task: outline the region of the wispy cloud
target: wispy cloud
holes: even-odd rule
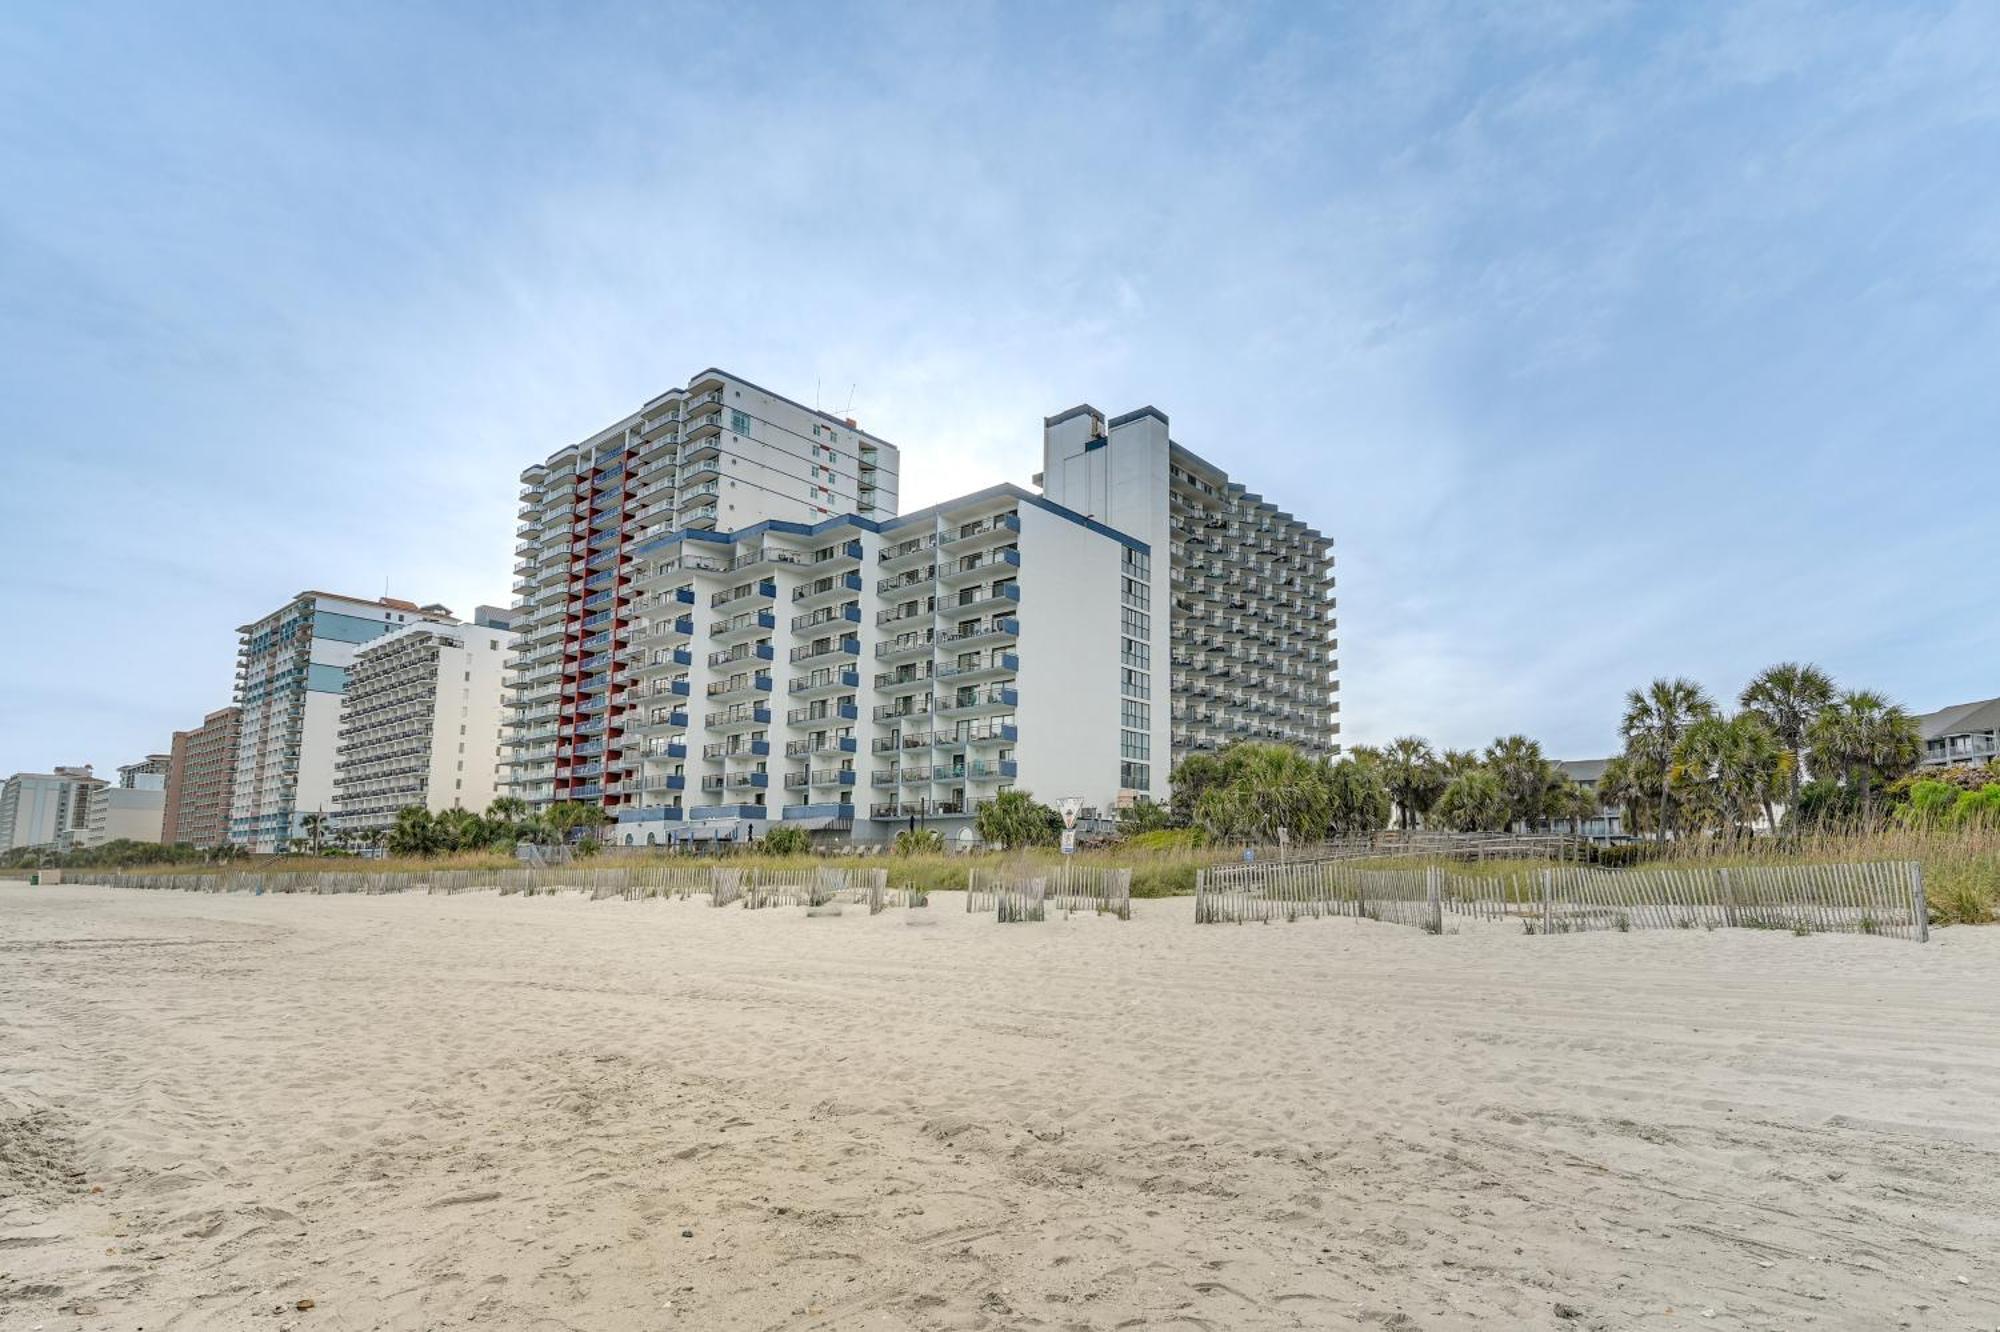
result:
[[[903,446],[909,505],[1037,469],[1040,416],[1080,401],[1169,411],[1178,437],[1334,535],[1340,544],[1344,715],[1356,740],[1421,729],[1458,746],[1525,729],[1567,754],[1607,748],[1621,690],[1656,673],[1696,673],[1724,692],[1768,659],[1809,655],[1924,707],[1991,692],[2000,631],[1965,605],[1995,540],[1975,503],[1995,485],[2000,207],[1994,199],[2000,13],[1980,4],[1694,8],[1550,3],[1363,6],[1332,16],[1281,5],[612,7],[569,11],[44,8],[0,18],[0,290],[0,419],[10,564],[0,614],[31,646],[0,655],[0,768],[125,761],[224,700],[235,626],[306,585],[472,602],[505,599],[516,472],[711,362],[852,413]]]

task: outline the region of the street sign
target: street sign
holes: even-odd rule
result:
[[[1074,854],[1076,850],[1076,834],[1074,828],[1067,827],[1062,831],[1060,847],[1062,854],[1067,855]]]
[[[1081,797],[1061,797],[1058,801],[1058,809],[1066,829],[1074,829],[1083,803]]]
[[[1243,862],[1247,864],[1255,862],[1255,853],[1254,848],[1249,847],[1245,847],[1242,856]]]

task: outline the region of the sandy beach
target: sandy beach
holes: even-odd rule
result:
[[[257,898],[0,885],[0,1326],[9,1329],[531,1329],[2000,1328],[2000,930],[1941,930],[1934,943],[1742,931],[1526,937],[1506,926],[1459,925],[1443,938],[1369,921],[1195,927],[1189,900],[1139,902],[1129,923],[1087,917],[1001,927],[940,894],[929,911],[820,917],[672,902],[457,896]]]

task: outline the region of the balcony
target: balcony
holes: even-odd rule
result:
[[[788,691],[793,697],[804,698],[822,697],[828,695],[858,689],[861,677],[856,669],[833,671],[816,671],[806,677],[793,679],[789,684]]]
[[[927,624],[935,619],[935,611],[930,604],[930,598],[926,597],[921,601],[909,606],[902,606],[877,612],[875,623],[878,628],[892,628],[899,625]]]
[[[876,673],[873,679],[873,686],[876,690],[890,693],[928,690],[934,683],[929,661],[920,665],[906,665],[895,670]]]
[[[793,726],[808,725],[821,722],[832,723],[858,721],[858,706],[851,704],[829,704],[817,702],[806,706],[790,710],[787,715],[787,724]]]
[[[726,649],[714,651],[708,654],[707,665],[712,668],[721,668],[737,662],[757,661],[773,661],[775,649],[768,643],[749,643],[745,642]]]
[[[859,540],[850,539],[837,545],[826,557],[814,557],[809,566],[816,573],[828,573],[857,566],[864,556],[864,548]]]
[[[909,700],[901,700],[894,703],[883,704],[875,706],[872,713],[872,719],[876,722],[893,722],[905,719],[924,719],[930,715],[931,708],[928,702],[920,702],[914,703]]]
[[[880,661],[902,660],[930,655],[938,638],[934,630],[926,629],[917,633],[906,633],[876,644],[874,649],[875,657]]]
[[[974,760],[966,765],[965,776],[973,780],[981,781],[994,780],[1014,780],[1018,773],[1018,763],[1014,760]]]
[[[791,649],[789,659],[794,665],[822,659],[858,656],[860,644],[857,639],[844,637],[837,640],[823,640]]]
[[[1018,727],[1012,723],[987,722],[967,728],[960,739],[971,745],[1012,744],[1018,742]]]
[[[752,820],[768,818],[768,808],[760,805],[721,804],[710,806],[696,806],[689,811],[690,818],[695,820],[738,819]]]
[[[1010,582],[997,582],[987,588],[977,587],[963,589],[952,598],[939,597],[937,612],[946,617],[982,614],[997,610],[1011,611],[1020,601],[1019,584]]]
[[[706,728],[713,732],[724,733],[739,732],[770,724],[772,713],[767,707],[753,704],[738,704],[729,708],[707,714],[704,720]]]
[[[773,631],[776,623],[775,615],[768,609],[736,615],[710,625],[709,635],[712,640],[720,642],[738,641]]]
[[[885,546],[878,552],[878,565],[885,572],[894,572],[924,563],[936,546],[935,534],[927,534]]]
[[[706,697],[711,702],[731,701],[751,698],[760,693],[770,693],[773,687],[772,676],[744,673],[722,680],[710,682],[706,690]]]
[[[887,597],[912,588],[922,588],[927,595],[931,584],[937,576],[937,567],[933,565],[923,565],[895,575],[878,579],[876,585],[877,594]]]
[[[861,613],[858,605],[851,604],[837,607],[823,607],[792,617],[791,628],[795,633],[811,632],[824,626],[832,626],[831,632],[844,632],[848,624],[858,625],[861,620]]]
[[[795,608],[806,609],[837,603],[859,593],[862,589],[863,581],[858,573],[851,572],[842,574],[824,576],[798,586],[792,591],[792,601]]]
[[[985,576],[997,575],[1003,578],[1016,576],[1020,562],[1018,550],[1003,548],[987,552],[965,556],[954,562],[940,566],[938,578],[942,585],[955,588]]]
[[[937,679],[968,683],[1012,676],[1018,673],[1019,662],[1018,655],[1011,653],[999,653],[989,658],[981,657],[977,662],[940,665],[936,671]]]
[[[776,584],[773,580],[765,579],[713,594],[710,599],[711,608],[719,608],[733,604],[773,600],[776,596]]]
[[[989,520],[962,525],[944,536],[940,544],[958,550],[976,548],[995,543],[1004,543],[1019,536],[1020,524],[1017,514],[1009,513],[996,516]]]
[[[1010,617],[996,617],[989,623],[966,629],[950,631],[939,636],[938,643],[950,647],[977,643],[982,645],[1017,639],[1019,631],[1018,621]]]
[[[816,743],[810,740],[793,740],[786,743],[785,754],[789,759],[819,755],[853,755],[857,750],[857,741],[852,737],[834,737]]]

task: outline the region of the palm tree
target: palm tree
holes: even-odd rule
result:
[[[1438,760],[1428,741],[1415,735],[1395,738],[1381,753],[1380,774],[1398,813],[1398,825],[1405,830],[1413,829],[1417,816],[1428,810],[1442,788]]]
[[[1665,842],[1669,823],[1672,773],[1675,753],[1690,724],[1714,713],[1713,704],[1698,684],[1685,678],[1655,679],[1647,689],[1629,691],[1621,731],[1625,739],[1627,755],[1657,768],[1658,792],[1658,824],[1654,832],[1657,840]]]
[[[1891,780],[1914,767],[1923,750],[1921,736],[1915,719],[1902,707],[1871,691],[1848,691],[1822,709],[1807,734],[1808,753],[1815,768],[1838,773],[1851,789],[1858,789],[1863,824],[1872,824],[1874,784]]]
[[[1598,804],[1607,810],[1618,810],[1624,817],[1625,831],[1634,834],[1653,820],[1647,806],[1658,783],[1652,780],[1652,768],[1643,761],[1626,754],[1619,754],[1604,765],[1604,772],[1598,775]]]
[[[1248,743],[1232,746],[1229,780],[1208,790],[1197,803],[1194,817],[1211,836],[1252,838],[1262,841],[1276,841],[1280,829],[1298,840],[1317,840],[1325,836],[1332,817],[1331,792],[1321,766],[1287,745]]]
[[[1707,798],[1704,803],[1715,812],[1718,824],[1740,835],[1761,807],[1768,825],[1775,829],[1774,798],[1781,789],[1787,764],[1779,741],[1759,713],[1746,710],[1729,719],[1711,715],[1693,722],[1676,750],[1675,759],[1682,778]]]
[[[1835,686],[1829,675],[1816,665],[1786,662],[1768,667],[1752,679],[1739,694],[1739,706],[1759,716],[1790,758],[1786,798],[1788,808],[1796,805],[1802,778],[1802,760],[1808,733],[1820,713],[1835,698]]]
[[[529,806],[526,800],[512,796],[500,796],[491,801],[486,810],[486,817],[496,823],[513,824],[528,814]]]
[[[975,827],[982,840],[1009,849],[1053,843],[1058,838],[1061,818],[1049,807],[1037,803],[1027,791],[1007,790],[980,804],[975,815]]]
[[[303,834],[309,839],[313,853],[316,857],[321,851],[323,836],[328,826],[328,818],[323,812],[316,811],[303,814],[300,819],[300,827]]]
[[[1496,739],[1486,752],[1483,766],[1497,778],[1508,800],[1508,824],[1521,823],[1525,832],[1549,815],[1550,797],[1561,777],[1544,755],[1540,743],[1519,734]]]
[[[1498,831],[1506,826],[1510,813],[1508,793],[1499,778],[1486,768],[1476,768],[1455,778],[1438,796],[1433,807],[1433,815],[1448,829],[1459,832]]]
[[[1603,805],[1598,793],[1592,787],[1564,776],[1551,790],[1549,797],[1550,817],[1570,822],[1572,835],[1579,840],[1583,839],[1585,823],[1597,816]]]

